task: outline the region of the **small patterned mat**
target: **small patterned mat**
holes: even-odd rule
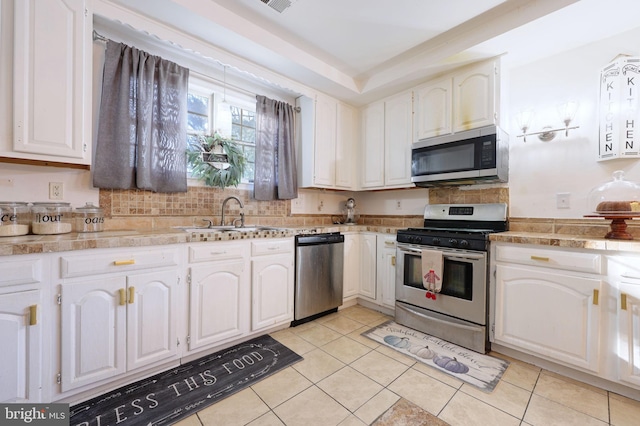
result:
[[[449,424],[440,419],[410,402],[402,398],[397,402],[377,419],[371,426],[449,426]]]
[[[486,392],[492,392],[509,365],[508,361],[475,352],[435,337],[398,324],[393,321],[388,321],[361,334],[362,335],[402,353],[440,371],[457,378]]]

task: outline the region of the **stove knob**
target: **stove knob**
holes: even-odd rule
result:
[[[461,240],[459,246],[465,248],[469,246],[469,242],[466,240]]]
[[[435,245],[439,245],[441,241],[440,238],[436,237],[435,236],[432,240],[432,244]]]
[[[452,246],[456,246],[458,243],[459,242],[455,239],[451,239],[450,238],[449,243]]]

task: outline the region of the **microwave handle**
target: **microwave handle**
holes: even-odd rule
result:
[[[476,254],[466,253],[463,255],[457,253],[455,254],[449,255],[445,252],[443,256],[450,259],[473,260],[485,260],[485,253],[480,254]],[[417,255],[421,254],[421,249],[414,248],[410,247],[403,247],[399,246],[396,248],[400,251],[411,254]]]

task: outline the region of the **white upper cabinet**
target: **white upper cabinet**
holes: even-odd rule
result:
[[[498,66],[496,61],[489,61],[462,70],[454,74],[453,79],[453,133],[459,132],[482,127],[494,124],[497,120],[496,95],[496,78],[498,74]]]
[[[415,140],[419,140],[452,133],[452,80],[449,76],[420,86],[415,91],[415,110],[420,113],[416,115],[416,133]]]
[[[336,147],[336,132],[337,104],[335,100],[322,96],[318,96],[316,100],[315,117],[314,172],[314,182],[315,186],[331,187],[335,186],[335,177],[336,165],[335,161]]]
[[[327,96],[317,95],[315,99],[303,96],[297,99],[296,103],[301,109],[297,122],[300,139],[300,145],[298,151],[298,183],[300,187],[309,187],[351,190],[355,189],[353,158],[354,147],[357,140],[356,126],[357,120],[357,111],[353,108]]]
[[[385,147],[384,151],[385,157],[385,177],[384,181],[385,187],[402,187],[413,186],[411,183],[411,152],[413,123],[412,92],[408,92],[391,97],[385,101],[385,120],[384,139]]]
[[[499,60],[496,59],[465,67],[443,77],[424,83],[415,89],[414,105],[416,116],[416,121],[414,141],[482,127],[498,123],[499,114]]]
[[[362,110],[362,153],[360,157],[361,165],[361,187],[365,189],[384,186],[384,112],[384,102],[379,102],[369,105]]]
[[[23,0],[14,2],[13,97],[13,138],[0,143],[0,156],[24,159],[87,165],[91,163],[91,63],[90,56],[92,17],[87,8],[85,0]]]
[[[357,189],[356,178],[357,174],[357,161],[354,161],[358,142],[358,114],[357,109],[342,103],[338,103],[337,108],[336,147],[335,160],[335,187],[338,189],[344,189],[353,190]]]
[[[0,150],[5,150],[4,143],[10,146],[12,138],[12,77],[12,63],[13,50],[12,46],[13,34],[13,1],[0,0],[0,5]]]
[[[361,169],[361,188],[366,189],[397,188],[414,186],[411,182],[411,150],[413,126],[412,92],[406,92],[366,106],[362,112],[362,142]]]

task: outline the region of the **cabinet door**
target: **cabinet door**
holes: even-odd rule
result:
[[[413,137],[413,124],[412,93],[408,92],[389,99],[385,101],[384,150],[385,169],[384,178],[385,187],[396,186],[411,186],[411,149]]]
[[[361,188],[383,187],[385,182],[384,171],[384,143],[385,107],[383,101],[370,105],[365,108],[362,113],[362,152],[360,160],[361,168]]]
[[[335,180],[336,166],[335,162],[336,148],[336,134],[337,104],[335,100],[322,96],[318,96],[316,103],[315,129],[314,166],[314,186],[334,188]]]
[[[7,145],[6,149],[12,149],[12,117],[13,99],[12,92],[13,70],[13,59],[12,55],[13,49],[13,1],[2,0],[0,3],[0,147]],[[1,151],[6,148],[0,148]]]
[[[624,281],[619,284],[620,296],[618,303],[618,354],[619,371],[618,376],[620,380],[640,386],[640,278],[635,282],[626,282]]]
[[[4,348],[0,352],[0,376],[2,384],[0,388],[0,402],[4,403],[25,402],[40,402],[42,374],[42,326],[39,318],[31,318],[32,311],[36,316],[41,303],[39,290],[26,291],[4,294],[0,294],[0,340]]]
[[[62,379],[61,388],[63,392],[71,389],[90,384],[124,373],[126,369],[126,280],[124,276],[119,276],[61,284],[62,301],[61,306],[61,370]]]
[[[379,292],[380,302],[389,307],[395,308],[395,266],[396,260],[395,237],[382,235],[378,235],[378,246],[377,285]]]
[[[190,296],[190,313],[189,332],[190,338],[189,349],[194,350],[241,335],[249,330],[247,320],[250,314],[249,273],[248,263],[245,259],[241,258],[227,261],[191,267]]]
[[[176,288],[178,280],[178,273],[176,269],[166,271],[145,273],[132,275],[127,277],[127,372],[158,361],[177,356],[177,300]]]
[[[447,77],[428,83],[417,88],[414,101],[415,105],[415,115],[416,127],[414,141],[452,133],[452,81],[451,77]]]
[[[376,234],[362,234],[360,273],[360,294],[374,300],[376,299],[376,244]]]
[[[91,117],[90,108],[91,59],[88,53],[91,45],[90,32],[93,17],[86,13],[85,0],[23,0],[15,2],[14,105],[13,150],[17,157],[48,161],[57,161],[81,164],[90,164]]]
[[[358,119],[357,110],[347,105],[339,103],[337,113],[336,147],[335,166],[335,187],[342,189],[356,189],[355,178],[358,169],[357,165],[359,161],[354,161],[358,140],[357,123]]]
[[[459,132],[494,124],[496,117],[496,82],[497,65],[494,61],[490,61],[469,68],[455,74],[453,80],[453,132]]]
[[[603,282],[599,279],[581,277],[566,273],[552,273],[542,269],[497,265],[496,270],[496,292],[495,341],[499,343],[559,361],[598,373],[600,359],[599,338],[601,309],[597,304],[597,292],[601,292]]]
[[[252,260],[252,330],[254,331],[276,325],[293,319],[294,266],[292,254],[259,257]]]
[[[343,286],[343,298],[345,298],[357,295],[360,287],[360,250],[361,240],[359,234],[344,234],[345,240],[344,239]]]

